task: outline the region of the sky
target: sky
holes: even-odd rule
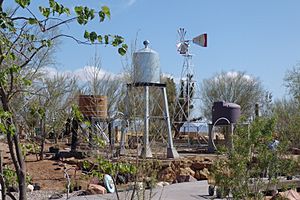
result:
[[[194,56],[192,62],[195,69],[196,82],[200,83],[204,79],[210,78],[217,73],[231,71],[241,71],[260,79],[264,87],[273,94],[274,98],[281,98],[287,95],[283,80],[285,73],[299,63],[300,57],[300,0],[251,0],[246,1],[236,0],[190,0],[186,1],[180,0],[98,0],[81,1],[77,0],[71,1],[64,0],[60,2],[72,7],[76,5],[86,5],[96,8],[106,5],[111,9],[111,19],[99,24],[95,22],[84,26],[68,26],[64,31],[71,33],[78,37],[82,37],[85,30],[91,31],[95,30],[100,33],[118,34],[124,37],[126,42],[130,47],[136,40],[137,44],[136,49],[143,49],[143,41],[147,39],[150,43],[150,47],[159,53],[162,72],[179,78],[182,70],[183,58],[176,52],[176,43],[180,40],[177,32],[178,28],[185,28],[187,32],[186,39],[190,39],[203,33],[208,33],[208,47],[205,48],[191,44],[190,51]],[[110,46],[91,46],[79,45],[71,40],[63,40],[56,54],[57,67],[58,71],[79,71],[86,66],[91,65],[90,61],[96,52],[101,57],[102,69],[108,73],[119,74],[123,72],[125,58],[118,55],[117,49]],[[40,1],[34,0],[37,4]]]

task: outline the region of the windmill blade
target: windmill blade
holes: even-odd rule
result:
[[[185,38],[186,32],[184,28],[179,28],[178,33],[180,37],[180,42],[184,42],[185,40]]]
[[[183,28],[179,28],[178,33],[180,37],[180,41],[181,42],[177,43],[177,51],[181,54],[186,54],[188,53],[189,45],[189,40],[185,40],[186,30]]]
[[[192,42],[203,47],[207,47],[207,33],[203,33],[205,34],[202,34],[194,38],[193,39],[192,41],[194,41]]]

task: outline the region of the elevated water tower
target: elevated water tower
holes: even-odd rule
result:
[[[149,137],[149,131],[150,119],[158,118],[159,116],[150,116],[149,105],[153,101],[149,101],[151,96],[151,91],[154,91],[154,89],[158,89],[162,95],[163,103],[161,116],[160,118],[166,123],[168,136],[167,143],[167,158],[175,158],[179,157],[177,152],[173,145],[169,112],[168,107],[167,95],[166,88],[166,84],[160,83],[160,78],[161,74],[160,67],[159,54],[153,50],[149,48],[149,41],[145,40],[143,43],[145,47],[142,49],[134,53],[132,58],[133,62],[133,82],[128,84],[127,85],[127,92],[126,96],[127,98],[126,115],[128,116],[132,109],[132,106],[129,106],[129,97],[133,92],[133,90],[140,91],[144,93],[138,94],[139,98],[143,101],[142,105],[143,109],[142,114],[144,128],[143,133],[143,143],[141,155],[144,157],[152,157],[152,151],[150,146]],[[121,152],[124,152],[125,147],[124,144],[124,132],[121,138],[123,138],[120,145],[121,147]]]

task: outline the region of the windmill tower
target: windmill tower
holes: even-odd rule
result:
[[[175,129],[175,137],[178,137],[180,133],[180,129],[185,125],[184,132],[190,132],[190,126],[191,122],[196,121],[202,118],[198,116],[192,116],[192,112],[194,104],[194,100],[199,98],[197,91],[197,85],[194,79],[195,75],[194,68],[192,62],[192,55],[189,51],[190,44],[191,42],[198,45],[203,47],[207,47],[207,34],[205,33],[200,35],[190,40],[185,39],[186,34],[186,30],[183,28],[179,28],[178,32],[180,40],[177,45],[177,50],[184,59],[182,69],[178,97],[177,95],[175,106],[175,114],[173,117],[173,126]]]

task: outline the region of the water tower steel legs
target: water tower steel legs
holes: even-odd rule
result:
[[[145,86],[144,89],[145,107],[144,124],[144,141],[142,152],[142,156],[147,158],[152,157],[152,154],[149,142],[149,122],[150,118],[149,113],[149,86]]]
[[[125,140],[125,134],[126,136],[129,126],[127,119],[128,121],[129,110],[128,112],[129,106],[129,94],[128,90],[132,89],[129,86],[126,91],[125,100],[126,105],[125,106],[125,114],[124,118],[121,122],[121,132],[120,149],[120,155],[125,155],[126,153],[125,142],[126,138]]]
[[[167,97],[166,88],[164,87],[161,89],[163,90],[164,104],[165,110],[164,115],[165,115],[164,117],[166,121],[167,125],[168,133],[168,139],[167,154],[167,158],[179,158],[179,154],[178,153],[174,147],[173,144],[171,128],[170,118],[169,113]]]
[[[179,154],[178,153],[173,145],[173,141],[172,136],[170,119],[169,112],[168,103],[167,99],[166,84],[154,83],[136,83],[132,84],[127,84],[126,100],[124,101],[129,102],[129,92],[131,91],[132,87],[143,87],[144,91],[144,96],[145,106],[143,115],[144,119],[144,130],[143,145],[141,153],[142,158],[143,157],[149,158],[153,157],[151,148],[150,146],[149,137],[150,117],[151,119],[149,108],[149,96],[150,96],[149,92],[149,88],[152,87],[160,88],[163,95],[163,101],[164,105],[163,114],[163,118],[166,123],[167,127],[168,135],[167,154],[167,158],[178,158]],[[126,127],[125,129],[125,124],[122,125],[121,133],[120,150],[120,155],[125,154],[125,135],[127,131]],[[127,103],[125,113],[125,119],[129,119],[129,104]]]

